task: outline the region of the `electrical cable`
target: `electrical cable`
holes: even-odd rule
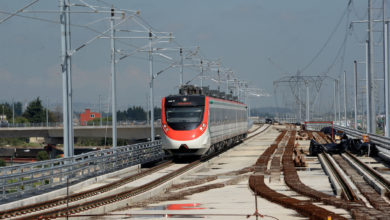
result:
[[[338,29],[343,20],[346,15],[348,11],[350,11],[351,0],[349,0],[347,6],[340,17],[336,25],[333,29],[332,31],[323,45],[313,58],[311,59],[307,65],[306,65],[300,70],[302,73],[317,59],[327,46],[331,40]]]

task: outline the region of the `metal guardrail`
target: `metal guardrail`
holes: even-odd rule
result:
[[[365,132],[337,125],[333,125],[336,130],[340,130],[345,132],[347,134],[352,136],[356,138],[362,138],[362,135],[368,135],[371,142],[372,142],[389,151],[390,151],[390,138],[382,136],[369,133],[370,134],[365,133]]]
[[[65,186],[67,182],[71,183],[119,169],[135,165],[158,160],[163,158],[164,154],[161,147],[161,140],[156,141],[136,144],[118,147],[115,149],[108,149],[90,152],[68,158],[64,158],[4,167],[0,168],[0,198],[3,200],[28,194],[36,194],[51,188],[61,186]]]
[[[3,124],[0,123],[0,128],[12,128],[33,127],[63,127],[63,126],[62,122],[49,122],[47,125],[46,122],[38,123],[14,123],[7,122],[9,123]],[[118,120],[117,125],[127,126],[146,125],[150,125],[145,121],[119,121]],[[110,121],[108,122],[104,122],[101,126],[99,122],[91,122],[85,125],[82,125],[78,123],[74,123],[73,125],[82,127],[87,126],[99,127],[112,126],[112,122]],[[160,122],[156,120],[154,124],[160,124]]]

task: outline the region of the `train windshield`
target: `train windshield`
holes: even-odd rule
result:
[[[193,107],[171,107],[166,109],[166,119],[168,123],[199,123],[202,121],[203,111],[203,107],[195,107],[191,106]]]

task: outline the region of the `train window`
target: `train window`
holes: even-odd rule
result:
[[[167,121],[168,123],[183,122],[201,122],[203,114],[203,108],[201,107],[176,107],[172,108],[167,108],[166,113]]]

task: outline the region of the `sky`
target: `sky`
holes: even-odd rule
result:
[[[353,0],[347,11],[348,0],[271,0],[163,0],[103,0],[83,0],[91,5],[108,6],[113,5],[117,8],[135,10],[139,10],[143,20],[154,29],[163,32],[173,32],[174,43],[163,43],[157,47],[200,47],[200,55],[210,60],[221,60],[223,66],[232,69],[236,77],[249,83],[249,86],[264,89],[271,97],[250,97],[249,104],[254,107],[287,106],[295,105],[289,87],[279,85],[275,94],[274,81],[303,69],[315,57],[314,61],[303,71],[302,75],[311,75],[326,74],[332,77],[339,77],[344,70],[348,73],[347,91],[352,100],[352,89],[353,60],[363,61],[365,55],[364,42],[367,36],[365,24],[355,24],[352,29],[348,29],[350,22],[366,18],[367,1]],[[58,13],[41,13],[48,10],[58,11],[58,1],[41,0],[32,6],[23,15],[55,21],[53,23],[18,17],[16,16],[0,24],[0,102],[15,100],[25,102],[29,101],[38,96],[44,101],[48,98],[51,108],[62,103],[62,79],[60,69],[60,29]],[[72,55],[73,101],[76,107],[97,109],[100,95],[103,103],[109,102],[110,90],[110,39],[99,39]],[[135,105],[147,106],[149,68],[146,52],[139,52],[135,55],[122,60],[117,63],[117,91],[118,108],[123,109]],[[155,105],[159,106],[161,97],[178,92],[179,68],[171,68],[156,78],[155,87]],[[85,24],[101,19],[91,26],[100,31],[106,30],[110,25],[106,14],[75,14],[71,15],[71,24]],[[313,101],[316,93],[313,87],[311,91],[312,104],[320,109],[329,109],[333,104],[332,89],[333,83],[329,80],[325,80],[317,104]],[[77,48],[97,34],[86,29],[72,26],[72,47]],[[0,20],[8,16],[2,12],[13,12],[33,0],[0,0]],[[189,68],[184,67],[184,81],[192,79],[200,72],[200,68],[193,67]],[[154,57],[154,72],[164,69],[169,63],[165,58]],[[147,39],[127,39],[120,41],[139,46],[147,44]],[[133,22],[125,22],[121,29],[140,29]],[[129,49],[128,45],[117,42],[117,50],[125,51]],[[364,77],[364,65],[359,64],[359,76]],[[215,89],[217,84],[207,79],[205,84]],[[177,59],[178,52],[170,51],[166,55]],[[377,59],[381,60],[381,48],[376,48]],[[381,66],[377,64],[378,77],[382,77]],[[375,39],[380,42],[381,34],[376,34]],[[377,0],[373,4],[379,7],[382,2]],[[376,19],[381,16],[380,12],[375,12]],[[192,82],[199,85],[199,79]],[[81,1],[71,0],[73,4]],[[380,23],[374,27],[380,29]],[[345,51],[341,47],[344,41]]]

